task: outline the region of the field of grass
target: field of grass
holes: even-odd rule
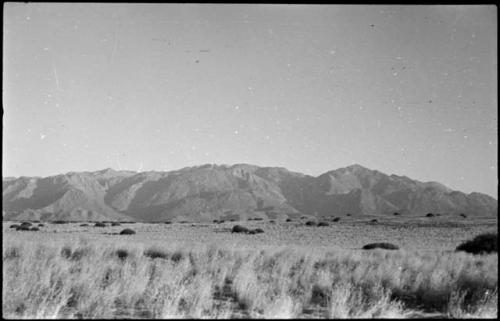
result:
[[[493,318],[497,317],[498,254],[476,255],[453,251],[458,244],[478,234],[497,229],[491,223],[456,226],[408,226],[388,223],[346,222],[325,227],[308,227],[295,222],[257,222],[238,222],[246,227],[262,227],[266,233],[253,235],[229,233],[235,222],[216,224],[125,224],[113,227],[79,227],[80,223],[62,224],[47,223],[36,232],[23,232],[9,229],[10,222],[3,223],[3,318],[179,318],[183,317],[198,318],[351,318],[432,317],[436,316],[460,318],[470,317]],[[396,251],[378,250],[364,251],[360,249],[364,244],[381,241],[397,244],[401,249]],[[136,235],[116,235],[123,228],[134,228]]]

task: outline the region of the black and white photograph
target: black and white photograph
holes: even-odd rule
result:
[[[2,118],[2,318],[7,319],[431,319],[497,319],[498,288],[498,7],[494,5],[399,4],[129,3],[7,2],[3,3]]]

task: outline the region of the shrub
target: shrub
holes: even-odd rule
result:
[[[349,213],[347,213],[346,216],[351,216],[351,214]]]
[[[40,224],[42,223],[38,224],[39,227],[44,227],[44,224]]]
[[[250,231],[247,228],[239,225],[234,225],[232,229],[232,233],[247,233]]]
[[[287,217],[286,222],[292,222],[292,219],[288,218]]]
[[[117,249],[115,253],[118,258],[122,260],[125,260],[129,255],[128,251],[124,249]]]
[[[340,221],[340,218],[338,217],[336,217],[331,221],[336,222]]]
[[[401,213],[396,212],[392,215],[397,216],[401,215],[399,214]]]
[[[426,217],[432,217],[436,216],[432,213],[428,213],[427,215],[426,213]]]
[[[372,243],[370,244],[364,245],[363,248],[365,250],[377,249],[377,248],[389,250],[398,250],[399,248],[398,246],[390,243]]]
[[[477,236],[473,239],[465,242],[459,245],[456,249],[456,251],[463,251],[468,253],[477,254],[486,254],[494,252],[497,252],[498,242],[498,237],[497,233],[486,233]]]
[[[33,227],[29,230],[34,231],[39,231],[39,228],[37,227]]]
[[[94,226],[97,227],[106,227],[106,224],[105,224],[101,222],[96,222]]]
[[[320,227],[324,226],[328,226],[330,225],[326,222],[320,222],[320,224],[319,222],[317,226]]]
[[[213,223],[219,223],[219,220],[213,220]]]
[[[248,230],[247,234],[256,234],[258,233],[254,230]]]
[[[136,234],[136,232],[134,230],[130,229],[125,229],[121,231],[120,234],[121,235],[129,235]]]
[[[84,223],[85,224],[80,224],[81,228],[82,227],[90,226],[88,224]]]
[[[62,220],[61,220],[56,220],[51,223],[53,224],[65,224],[69,222]]]
[[[318,224],[314,221],[308,221],[304,224],[307,226],[315,226]]]
[[[256,221],[262,221],[263,219],[259,217],[253,219]]]
[[[12,224],[14,225],[10,225],[9,228],[17,228],[20,226],[17,224]]]
[[[26,226],[18,226],[16,229],[16,231],[29,231],[30,229],[30,227]]]
[[[164,222],[164,224],[171,224],[173,222],[169,221],[165,221],[167,222]]]
[[[112,224],[111,222],[111,226],[121,226],[121,224],[117,222],[113,222]]]
[[[377,219],[373,219],[369,222],[373,223],[377,223],[379,221]]]
[[[20,226],[22,226],[29,227],[33,225],[29,222],[22,222]]]
[[[257,234],[264,233],[264,230],[260,228],[258,228],[253,231]]]
[[[144,256],[148,257],[152,259],[158,259],[156,258],[167,259],[168,257],[168,253],[156,248],[150,248],[144,252]]]
[[[467,215],[463,213],[461,213],[460,216],[464,218],[467,218]]]

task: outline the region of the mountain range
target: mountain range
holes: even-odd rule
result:
[[[108,169],[92,172],[75,172],[42,178],[36,177],[3,178],[3,220],[36,220],[103,221],[143,221],[147,222],[170,221],[211,221],[215,219],[280,218],[296,218],[304,215],[318,217],[345,215],[391,215],[395,212],[409,216],[420,216],[429,213],[455,214],[464,213],[471,217],[487,216],[496,217],[498,212],[497,200],[487,195],[474,192],[469,194],[452,190],[437,182],[420,182],[404,176],[388,175],[356,164],[327,172],[316,177],[290,171],[280,167],[261,167],[247,164],[225,165],[208,164],[167,172],[150,171],[146,172],[118,171]]]

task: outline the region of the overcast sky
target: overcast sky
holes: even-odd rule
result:
[[[495,6],[442,6],[173,4],[108,4],[6,3],[4,7],[3,62],[3,176],[46,176],[75,171],[92,171],[110,167],[137,171],[170,170],[208,163],[224,164],[247,163],[264,166],[278,166],[316,176],[327,171],[356,163],[389,174],[405,175],[421,181],[436,181],[465,192],[480,191],[496,197],[498,184],[497,35],[497,10]]]

